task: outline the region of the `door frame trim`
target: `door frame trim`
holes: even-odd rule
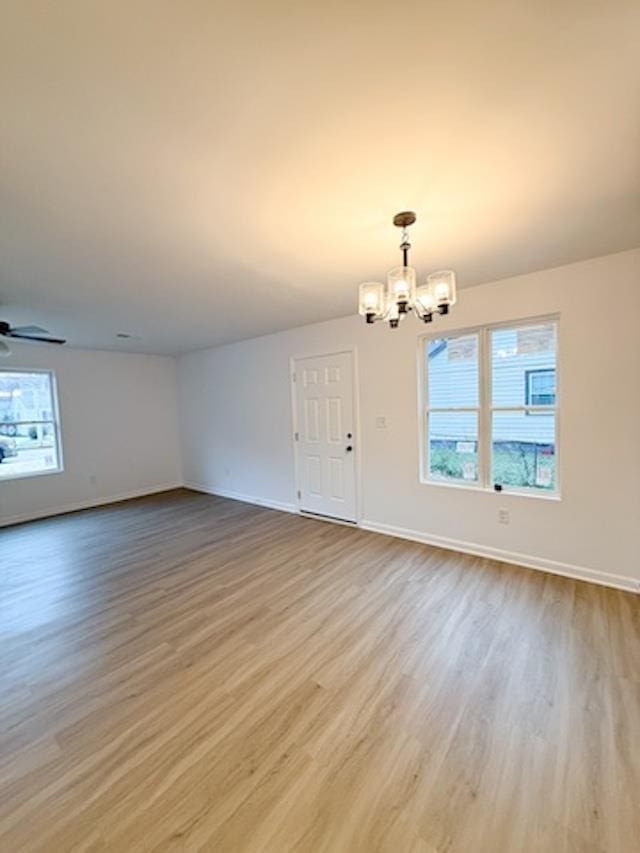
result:
[[[362,492],[361,473],[362,468],[361,461],[360,395],[358,353],[357,347],[353,345],[348,347],[322,352],[312,351],[289,356],[289,375],[291,418],[291,433],[290,437],[294,464],[294,502],[298,514],[305,514],[301,509],[298,494],[300,490],[300,475],[296,445],[295,434],[298,429],[297,416],[296,381],[294,381],[296,362],[303,359],[324,357],[333,355],[346,354],[351,354],[353,406],[355,449],[354,461],[355,469],[354,475],[355,501],[355,525],[360,527],[362,516],[361,496]],[[323,516],[324,521],[332,521],[336,523],[353,525],[353,522]]]

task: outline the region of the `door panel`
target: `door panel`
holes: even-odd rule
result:
[[[306,457],[306,484],[309,494],[315,497],[322,497],[322,462],[320,456],[308,454]]]
[[[353,382],[352,353],[337,354],[297,360],[295,366],[295,395],[297,440],[294,445],[296,449],[300,508],[305,511],[351,521],[356,521],[355,460]]]
[[[344,501],[344,485],[343,478],[344,460],[340,458],[332,457],[329,460],[330,488],[330,497],[335,500]]]
[[[334,444],[344,443],[345,434],[342,428],[342,400],[338,397],[331,397],[326,400],[327,422],[327,442]]]
[[[318,373],[317,369],[308,368],[303,370],[303,380],[305,387],[312,385],[316,385],[318,381]]]
[[[320,440],[319,417],[319,402],[318,398],[310,398],[304,400],[305,412],[305,426],[304,433],[308,442],[317,442]]]
[[[340,382],[341,376],[341,371],[339,366],[330,366],[325,369],[325,378],[326,384]]]

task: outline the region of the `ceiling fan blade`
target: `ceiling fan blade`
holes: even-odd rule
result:
[[[9,332],[7,336],[28,341],[33,341],[61,345],[67,342],[66,340],[47,337],[19,334],[12,330]]]
[[[48,330],[38,326],[34,325],[25,325],[27,326],[12,327],[11,330],[12,332],[24,335],[43,335],[45,336],[49,334]]]

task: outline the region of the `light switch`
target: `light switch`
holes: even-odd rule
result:
[[[385,429],[386,427],[386,418],[383,416],[380,416],[376,417],[376,427],[379,429]]]

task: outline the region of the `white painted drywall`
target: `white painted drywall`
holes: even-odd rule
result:
[[[182,356],[177,364],[184,482],[209,491],[233,495],[287,508],[295,504],[288,358],[356,347],[359,371],[361,483],[361,519],[371,526],[556,570],[630,586],[629,579],[640,580],[640,249],[463,290],[451,316],[436,320],[442,331],[551,313],[561,314],[559,364],[561,392],[559,459],[563,499],[557,501],[423,484],[419,482],[417,401],[417,338],[425,329],[411,317],[395,333],[382,324],[366,328],[359,317],[349,317]],[[498,524],[498,509],[509,509],[510,525]],[[375,428],[378,416],[386,419],[387,429]],[[355,283],[345,282],[356,299]]]
[[[0,361],[0,368],[51,369],[56,375],[62,431],[64,467],[63,472],[12,480],[0,480],[0,524],[36,517],[172,487],[181,483],[181,472],[176,399],[176,363],[173,357],[126,354],[10,343],[13,353]]]

